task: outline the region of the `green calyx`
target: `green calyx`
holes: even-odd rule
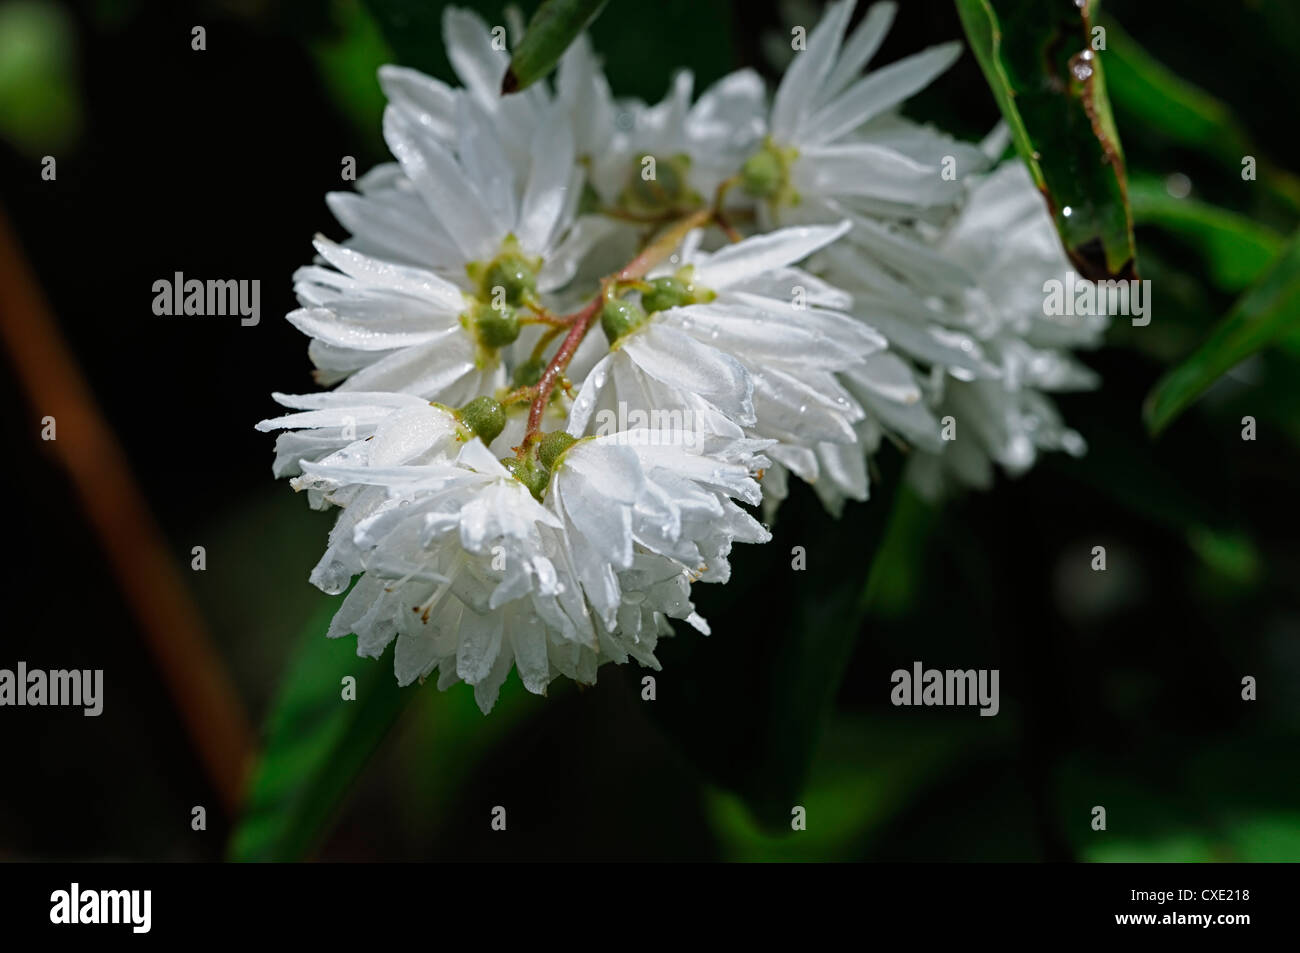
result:
[[[550,478],[550,471],[531,455],[524,457],[513,457],[501,459],[503,466],[517,479],[524,485],[535,499],[541,501]]]
[[[711,300],[716,296],[711,290],[695,286],[691,279],[692,268],[687,266],[674,275],[655,278],[647,280],[641,294],[641,305],[645,312],[651,313]]]
[[[504,295],[505,303],[513,307],[521,304],[536,291],[536,275],[525,260],[520,256],[508,255],[497,259],[489,268],[482,281],[482,293],[491,299]]]
[[[498,308],[486,303],[480,303],[474,309],[472,317],[473,330],[480,345],[488,350],[495,350],[513,343],[518,338],[520,331],[519,319],[513,307],[506,306]]]
[[[542,434],[540,439],[532,438],[523,456],[506,458],[501,461],[507,470],[526,487],[534,498],[541,501],[549,484],[552,471],[566,451],[578,441],[563,430]]]
[[[470,278],[478,287],[479,297],[500,309],[508,306],[513,308],[529,302],[535,297],[537,277],[542,265],[541,259],[528,257],[521,250],[516,239],[511,234],[503,243],[500,253],[487,263],[478,262],[469,264],[466,269]]]
[[[454,412],[461,424],[485,444],[489,444],[499,436],[506,424],[506,413],[500,402],[488,396],[479,396]]]
[[[548,469],[552,469],[563,453],[576,442],[576,438],[564,431],[554,431],[544,435],[538,446],[538,458],[542,465]]]
[[[651,215],[697,208],[704,203],[699,194],[690,189],[688,182],[690,159],[686,154],[667,157],[644,155],[637,160],[618,199],[618,206],[626,211],[641,215]]]
[[[601,326],[611,346],[629,333],[642,326],[647,320],[646,311],[638,304],[625,298],[611,298],[606,300],[601,312]]]
[[[798,153],[792,149],[782,149],[768,139],[761,149],[746,160],[741,169],[741,186],[749,195],[774,201],[794,201],[794,195],[789,184],[790,168]]]

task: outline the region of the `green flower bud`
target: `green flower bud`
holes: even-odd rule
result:
[[[653,214],[673,210],[698,207],[702,202],[701,197],[690,189],[687,180],[690,164],[689,156],[679,155],[667,158],[644,155],[633,166],[625,186],[618,199],[619,205],[630,211],[647,214]]]
[[[609,299],[604,304],[601,316],[601,326],[608,340],[612,344],[642,325],[647,319],[646,312],[637,304],[626,299]]]
[[[480,288],[483,297],[494,302],[498,295],[497,288],[502,289],[506,305],[517,306],[536,292],[536,275],[534,267],[522,255],[507,253],[500,256],[489,265],[482,278]]]
[[[548,364],[543,359],[529,359],[518,365],[514,370],[512,376],[512,381],[515,387],[531,387],[539,382]]]
[[[764,148],[744,162],[741,172],[741,185],[746,192],[757,197],[770,198],[777,194],[784,183],[786,171],[779,155],[772,148]]]
[[[642,293],[641,300],[642,307],[648,314],[674,307],[692,303],[694,298],[690,287],[679,278],[666,276],[652,279],[648,282],[650,289]]]
[[[489,444],[498,437],[503,430],[506,423],[506,414],[502,404],[488,396],[481,396],[474,399],[455,413],[463,425],[482,440],[484,444]]]
[[[557,459],[570,447],[576,442],[576,438],[564,431],[554,431],[544,435],[538,446],[538,458],[542,465],[548,469],[553,468]]]
[[[497,349],[513,343],[518,337],[520,332],[519,320],[513,308],[507,307],[499,309],[487,304],[480,304],[475,310],[473,319],[475,332],[480,343],[490,349]]]
[[[550,475],[549,470],[539,464],[531,455],[522,459],[517,457],[504,458],[500,461],[506,469],[527,488],[534,498],[540,501],[548,484]]]

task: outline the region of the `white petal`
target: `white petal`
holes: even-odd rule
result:
[[[930,83],[933,79],[948,68],[961,55],[962,45],[956,41],[932,47],[871,73],[855,83],[841,96],[818,112],[806,126],[805,136],[808,143],[824,143],[832,141],[862,125],[866,121],[889,110]]]
[[[725,247],[701,260],[696,267],[695,279],[700,285],[715,290],[721,290],[799,261],[844,235],[850,228],[848,221],[833,225],[791,227],[752,237]]]

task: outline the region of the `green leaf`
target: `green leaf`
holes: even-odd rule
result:
[[[1256,156],[1258,160],[1258,183],[1295,210],[1300,210],[1300,179],[1266,161],[1227,105],[1175,74],[1156,59],[1114,21],[1106,19],[1107,50],[1106,63],[1108,84],[1115,107],[1131,120],[1135,127],[1163,135],[1173,142],[1207,153],[1239,173],[1243,157]]]
[[[970,44],[1010,128],[1017,150],[1047,200],[1065,250],[1081,275],[1092,280],[1135,277],[1136,269],[1132,221],[1127,202],[1123,154],[1110,110],[1102,64],[1104,53],[1092,51],[1091,0],[1079,7],[1067,2],[1045,6],[1040,0],[955,0]]]
[[[1153,388],[1144,406],[1144,416],[1151,434],[1159,434],[1225,372],[1294,328],[1300,319],[1300,236],[1298,232],[1255,285],[1240,298],[1226,317],[1217,325],[1199,348],[1182,363],[1168,372]]]
[[[80,133],[82,122],[81,100],[74,73],[76,54],[76,25],[61,6],[25,0],[0,4],[0,137],[33,157],[69,147]]]
[[[337,603],[333,602],[307,629],[266,725],[265,749],[256,770],[244,813],[229,845],[229,858],[238,861],[295,861],[303,859],[318,845],[352,784],[417,689],[399,689],[393,674],[391,652],[378,660],[357,657],[355,638],[328,639],[323,636]],[[349,675],[357,680],[355,701],[343,698],[343,679]]]
[[[545,0],[532,17],[523,39],[514,52],[502,85],[502,94],[522,90],[549,73],[575,38],[599,15],[607,0]]]
[[[1298,739],[1289,733],[1235,738],[1229,743],[1199,743],[1194,747],[1177,739],[1119,765],[1111,752],[1106,757],[1077,755],[1061,766],[1059,813],[1081,859],[1092,862],[1294,862],[1300,858],[1300,817],[1293,794],[1300,777],[1291,753]],[[1094,805],[1105,805],[1108,829],[1094,832],[1089,823]]]
[[[1135,178],[1130,185],[1129,194],[1135,224],[1157,226],[1190,242],[1200,253],[1208,266],[1211,280],[1224,291],[1237,292],[1249,287],[1275,258],[1285,242],[1284,236],[1239,214],[1189,198],[1177,198],[1169,194],[1163,182],[1152,178]]]
[[[373,136],[380,127],[386,99],[376,79],[379,67],[393,60],[393,55],[376,24],[359,0],[333,0],[330,7],[331,15],[338,26],[337,36],[310,38],[308,47],[331,97],[360,133]]]

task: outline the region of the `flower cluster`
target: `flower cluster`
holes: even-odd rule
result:
[[[961,50],[949,43],[868,71],[894,16],[894,4],[877,2],[850,32],[854,0],[831,3],[771,97],[753,71],[730,74],[695,98],[691,75],[680,73],[660,104],[615,99],[585,36],[568,49],[553,81],[501,96],[509,55],[477,15],[450,7],[443,26],[457,89],[406,68],[384,67],[384,136],[395,159],[327,201],[351,237],[341,244],[317,237],[317,261],[294,275],[300,307],[287,317],[308,338],[323,393],[275,398],[292,412],[257,425],[279,431],[275,469],[318,506],[342,510],[311,581],[328,593],[347,593],[328,634],[357,636],[359,654],[378,658],[393,641],[399,683],[438,674],[440,688],[465,680],[486,712],[513,667],[528,690],[540,693],[559,675],[591,684],[602,662],[634,660],[657,669],[655,645],[677,619],[709,632],[690,600],[694,583],[727,581],[732,544],[769,539],[750,509],[774,512],[792,475],[812,485],[831,511],[868,496],[868,459],[886,435],[910,451],[909,476],[925,491],[989,483],[993,463],[1018,473],[1044,448],[1081,452],[1082,439],[1063,425],[1046,392],[1094,384],[1067,350],[1095,343],[1102,329],[1095,320],[1044,317],[1039,289],[1069,269],[1044,206],[1021,164],[995,164],[1004,139],[969,145],[901,117],[898,107],[950,65]]]

